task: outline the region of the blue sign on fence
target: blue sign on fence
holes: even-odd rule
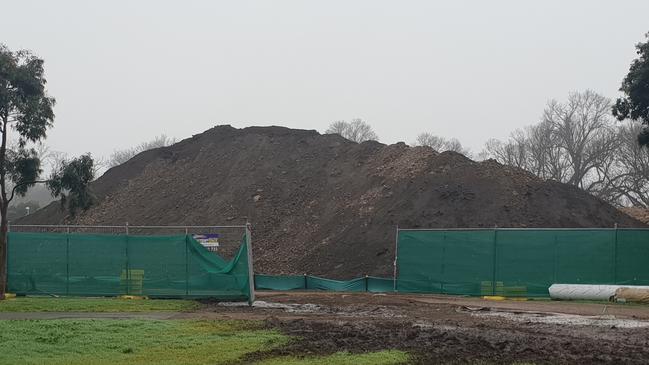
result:
[[[218,251],[219,244],[218,240],[219,236],[219,234],[192,234],[193,238],[202,245],[210,251],[214,252]]]

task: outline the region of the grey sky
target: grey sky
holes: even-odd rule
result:
[[[115,149],[130,147],[161,133],[183,139],[218,124],[249,125],[277,125],[322,131],[334,120],[361,117],[373,125],[383,143],[410,142],[422,131],[457,138],[477,153],[489,137],[505,138],[513,129],[537,122],[548,98],[565,98],[569,91],[589,88],[613,98],[634,54],[634,46],[649,29],[649,1],[546,0],[542,1],[300,1],[54,1],[0,0],[0,40],[12,49],[29,48],[45,59],[50,94],[57,98],[55,127],[47,141],[51,148],[75,155],[88,151],[97,156],[107,156]]]

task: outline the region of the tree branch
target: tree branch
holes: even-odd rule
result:
[[[20,183],[16,185],[12,188],[12,191],[10,196],[7,201],[7,204],[11,202],[13,199],[15,195],[16,189],[19,187],[27,185],[31,185],[39,183],[46,183],[52,180],[35,180],[37,181],[26,182]]]

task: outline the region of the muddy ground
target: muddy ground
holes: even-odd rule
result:
[[[200,313],[184,314],[191,317],[251,319],[264,320],[268,326],[300,338],[288,346],[270,353],[255,353],[247,362],[278,354],[304,356],[311,354],[327,354],[339,351],[362,352],[389,349],[401,349],[413,354],[413,362],[424,364],[454,363],[507,364],[525,362],[540,364],[649,364],[649,307],[637,305],[535,301],[490,301],[472,298],[433,296],[311,293],[260,293],[257,304],[252,308],[235,304],[209,303]]]

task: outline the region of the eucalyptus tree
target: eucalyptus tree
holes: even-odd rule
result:
[[[38,183],[46,183],[54,196],[62,198],[62,202],[72,215],[80,208],[87,209],[93,201],[88,185],[93,178],[93,159],[88,155],[62,163],[49,179],[41,179],[41,160],[34,146],[46,138],[47,131],[53,126],[55,99],[47,94],[44,74],[44,61],[27,50],[12,51],[0,43],[0,300],[5,298],[7,275],[8,208],[15,196],[24,196],[30,187]]]

